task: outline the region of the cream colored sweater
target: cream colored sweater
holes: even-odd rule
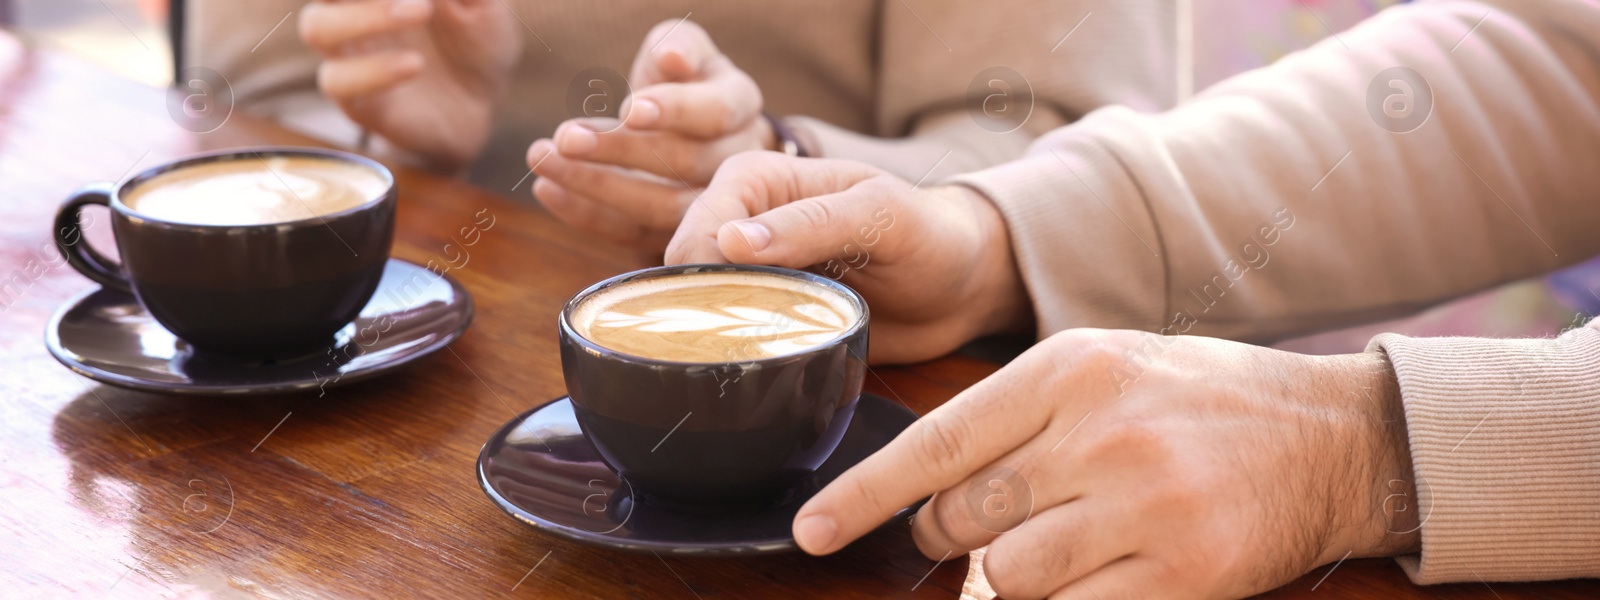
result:
[[[1026,158],[950,180],[979,189],[1001,207],[1043,335],[1074,326],[1119,327],[1260,341],[1391,316],[1600,255],[1600,4],[1593,0],[1526,0],[1487,2],[1442,0],[1398,7],[1261,70],[1226,80],[1167,113],[1146,116],[1121,107],[1105,108],[1035,141]],[[1593,323],[1554,340],[1418,339],[1384,334],[1370,344],[1392,360],[1402,392],[1423,517],[1421,556],[1401,559],[1415,582],[1600,577],[1600,329]],[[1409,67],[1420,79],[1387,70]]]
[[[719,48],[758,82],[770,114],[793,117],[818,143],[824,156],[865,161],[913,181],[975,170],[1018,157],[1036,136],[1109,103],[1150,112],[1168,108],[1175,102],[1174,13],[1169,1],[1027,0],[996,5],[935,0],[822,0],[776,3],[735,0],[621,0],[603,3],[549,0],[505,0],[523,25],[523,55],[495,119],[493,137],[472,170],[473,181],[505,193],[528,172],[523,158],[529,144],[569,118],[566,95],[575,78],[587,68],[604,67],[626,76],[648,29],[661,21],[687,17],[706,28]],[[294,13],[306,0],[189,0],[186,64],[210,68],[228,78],[241,109],[268,116],[338,144],[354,145],[359,130],[316,90],[315,75],[319,57],[300,42]],[[1025,78],[1033,96],[1033,112],[1019,130],[1001,135],[981,127],[967,111],[969,88],[979,74],[993,66],[1007,66]]]

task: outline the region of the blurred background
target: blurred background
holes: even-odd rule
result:
[[[154,86],[165,86],[173,80],[173,46],[169,37],[169,6],[167,0],[0,0],[0,22],[11,26],[39,44],[81,57],[127,78]]]
[[[75,56],[131,80],[155,87],[171,86],[180,54],[193,63],[204,51],[205,38],[192,31],[174,37],[173,30],[183,31],[185,15],[193,19],[198,8],[181,0],[0,0],[0,22],[32,43]],[[1265,65],[1347,27],[1398,1],[1392,0],[1257,0],[1245,3],[1219,0],[1184,0],[1176,2],[1179,73],[1174,73],[1181,98],[1238,72]],[[1600,262],[1599,258],[1549,277],[1506,285],[1403,319],[1277,343],[1277,347],[1311,353],[1358,352],[1375,333],[1390,331],[1424,335],[1547,336],[1580,324],[1600,311]],[[296,118],[281,118],[288,126],[337,143],[350,134],[329,125],[325,111],[305,110]],[[277,21],[277,26],[259,31],[238,33],[271,45],[299,44],[292,13]],[[225,6],[203,1],[215,10],[250,10],[246,3]],[[240,95],[238,109],[255,113],[249,94]],[[278,105],[268,112],[283,115],[286,107]],[[202,41],[187,44],[176,38]],[[532,201],[524,193],[516,198]]]

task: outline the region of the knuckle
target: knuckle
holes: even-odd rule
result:
[[[592,165],[572,164],[560,169],[553,170],[552,174],[558,176],[562,183],[568,187],[577,190],[581,193],[594,193],[603,189],[610,179],[603,170]]]
[[[807,227],[815,231],[821,231],[834,220],[833,210],[826,203],[815,201],[793,202],[793,209]],[[929,424],[929,427],[944,427]]]
[[[933,475],[941,479],[947,479],[961,474],[962,462],[960,458],[960,450],[971,437],[970,429],[964,424],[951,418],[924,418],[918,421],[919,425],[917,433],[913,437],[913,450],[917,459]]]
[[[984,557],[983,564],[984,573],[991,587],[999,597],[1014,598],[1037,597],[1036,587],[1030,584],[1040,575],[1026,564],[1025,554],[1028,550],[1014,548],[1009,544],[1003,544],[1003,536],[990,546]]]
[[[847,497],[852,498],[855,505],[846,508],[853,509],[860,509],[870,513],[875,513],[885,510],[889,510],[886,500],[881,492],[874,484],[862,478],[849,478],[849,484],[847,488]]]
[[[699,104],[698,110],[704,122],[710,124],[710,133],[720,134],[732,131],[738,124],[738,116],[723,98],[714,96],[707,96]]]
[[[938,493],[932,500],[933,509],[930,513],[931,525],[944,539],[957,544],[962,544],[969,535],[965,535],[970,531],[970,512],[959,493],[952,492]],[[948,547],[942,550],[953,550]]]
[[[1139,418],[1124,418],[1097,428],[1093,434],[1088,436],[1086,446],[1093,457],[1114,457],[1119,456],[1138,459],[1145,462],[1153,457],[1157,459],[1168,451],[1167,442],[1154,428]]]
[[[683,183],[676,180],[682,178],[692,183],[697,165],[696,157],[681,146],[669,146],[658,151],[671,171],[667,175],[673,178],[674,183]]]

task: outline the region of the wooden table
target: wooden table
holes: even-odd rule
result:
[[[477,322],[455,345],[389,377],[327,392],[263,399],[190,399],[127,391],[80,378],[51,359],[41,342],[46,321],[63,301],[92,284],[65,266],[44,272],[0,316],[0,596],[321,596],[746,598],[751,597],[988,597],[978,560],[965,557],[937,564],[916,553],[904,522],[894,523],[833,557],[814,558],[796,554],[748,559],[681,559],[598,550],[538,533],[506,517],[486,499],[474,481],[474,461],[486,436],[514,415],[563,393],[553,319],[560,305],[584,285],[647,264],[563,227],[526,199],[527,187],[503,195],[414,170],[395,168],[401,193],[395,256],[419,262],[441,255],[452,234],[483,209],[497,222],[472,249],[470,263],[452,272],[477,299]],[[119,79],[73,59],[28,49],[0,32],[0,277],[40,257],[57,203],[80,184],[108,180],[193,151],[241,145],[316,143],[238,112],[217,132],[191,135],[167,117],[164,92]],[[1318,570],[1269,596],[1422,598],[1446,595],[1468,598],[1600,597],[1596,583],[1412,587],[1391,561],[1371,559]],[[877,369],[868,389],[897,396],[924,413],[997,368],[959,355],[911,368]],[[108,248],[109,231],[91,229],[90,242]]]

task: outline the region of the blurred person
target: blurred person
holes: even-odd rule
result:
[[[373,151],[448,172],[467,169],[475,183],[510,191],[538,164],[537,196],[558,218],[600,237],[660,253],[687,205],[725,157],[742,150],[792,148],[800,154],[862,160],[911,180],[973,170],[1017,157],[1035,136],[1109,103],[1153,112],[1174,103],[1173,9],[1169,2],[1020,2],[990,5],[834,0],[797,4],[661,2],[590,3],[481,0],[358,0],[302,2],[274,0],[243,5],[202,0],[191,7],[191,61],[227,76],[242,104],[349,145],[366,135]],[[996,65],[1011,69],[1023,79],[994,86],[1010,102],[1028,99],[1014,131],[987,129],[967,109],[975,76]],[[573,114],[569,96],[589,93],[586,71],[599,67],[627,75],[632,104],[616,114],[628,123]],[[304,4],[275,34],[268,29]]]
[[[1150,116],[1111,106],[1040,138],[1021,159],[923,187],[862,162],[748,153],[730,158],[689,213],[666,251],[668,263],[721,262],[806,267],[848,261],[836,275],[867,297],[873,311],[871,360],[881,363],[927,360],[985,333],[1034,330],[1041,341],[1016,360],[939,408],[810,499],[793,522],[797,542],[810,554],[833,553],[919,498],[934,495],[912,521],[916,544],[933,560],[986,546],[985,573],[1004,598],[1242,597],[1277,587],[1316,567],[1355,557],[1395,556],[1416,584],[1600,577],[1600,319],[1548,339],[1413,338],[1384,333],[1359,354],[1311,357],[1213,338],[1260,341],[1396,315],[1600,256],[1600,5],[1593,2],[1440,0],[1397,7],[1273,65],[1223,81],[1170,111]],[[1022,508],[1001,518],[988,513],[983,500],[1003,491]]]

